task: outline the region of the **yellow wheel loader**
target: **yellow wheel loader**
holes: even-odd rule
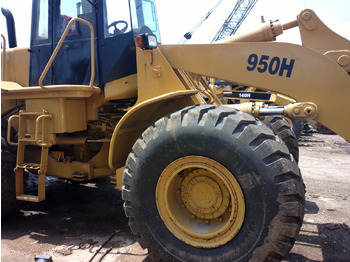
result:
[[[316,119],[350,141],[350,125],[348,115],[350,96],[350,43],[327,28],[311,9],[302,11],[295,20],[287,23],[267,22],[258,30],[214,44],[190,45],[161,45],[156,9],[154,0],[113,1],[109,0],[33,0],[30,48],[6,47],[3,35],[1,97],[2,117],[2,207],[8,210],[14,207],[17,201],[45,201],[45,178],[49,176],[81,181],[110,176],[117,189],[121,189],[125,210],[132,232],[138,235],[140,245],[148,250],[150,258],[155,261],[250,261],[279,260],[288,255],[298,235],[304,217],[304,188],[294,152],[278,134],[260,120],[267,115],[281,115],[297,119]],[[274,92],[293,98],[295,102],[281,106],[268,106],[263,103],[226,104],[206,81],[207,77]],[[303,46],[273,42],[278,34],[292,27],[299,27]],[[26,171],[38,176],[37,195],[29,195],[24,187]],[[14,39],[11,29],[8,38]]]

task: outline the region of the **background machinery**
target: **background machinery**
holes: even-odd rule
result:
[[[250,12],[254,6],[256,4],[257,0],[238,0],[236,4],[226,20],[213,39],[212,42],[215,42],[227,37],[234,35],[238,29]]]
[[[261,29],[214,44],[190,45],[161,45],[154,0],[109,1],[105,0],[60,0],[33,0],[31,48],[3,48],[1,94],[2,106],[2,207],[8,212],[18,200],[39,202],[45,199],[45,177],[52,176],[81,181],[110,176],[122,192],[125,213],[132,231],[139,236],[140,246],[148,249],[150,258],[156,261],[248,261],[279,260],[286,256],[292,247],[301,227],[304,213],[304,188],[294,149],[259,118],[268,115],[282,115],[298,119],[316,119],[350,141],[350,125],[347,121],[350,79],[350,43],[327,28],[312,10],[304,10],[292,21],[282,25],[276,22],[264,24]],[[225,104],[206,81],[207,77],[285,94],[295,100],[287,105],[269,107],[263,103]],[[286,29],[299,26],[303,46],[271,42]],[[28,195],[24,186],[26,170],[38,177],[37,195]]]
[[[281,103],[282,105],[295,102],[292,98],[276,94],[270,91],[256,90],[256,88],[239,85],[218,80],[211,84],[218,94],[219,92],[221,97],[225,97],[227,103],[236,103],[258,101],[272,104]],[[255,5],[258,0],[238,0],[234,7],[212,40],[212,42],[216,42],[235,34],[238,29]],[[292,125],[293,132],[286,132],[289,134],[284,134],[285,142],[288,144],[293,143],[292,147],[297,149],[298,145],[297,139],[300,137],[304,124],[305,120],[298,120],[294,119],[290,120],[286,120],[282,117],[278,117],[278,122],[283,122],[282,126],[288,125]],[[184,36],[180,43],[184,43],[191,38],[196,31],[209,17],[218,7],[222,2],[222,0],[217,2],[215,6],[188,32]],[[271,127],[270,122],[275,120],[275,118],[268,117],[263,121]],[[274,133],[280,133],[280,131],[273,129]],[[276,126],[280,127],[280,125],[271,125]]]
[[[214,37],[212,42],[220,41],[219,40],[233,35],[238,29],[254,6],[258,0],[238,0],[235,5],[231,12],[225,20],[223,24]],[[184,36],[180,43],[184,43],[188,40],[192,38],[193,35],[196,31],[209,17],[219,6],[223,0],[219,0],[211,10],[209,10],[205,16],[188,32]]]

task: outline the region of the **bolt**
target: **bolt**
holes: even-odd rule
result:
[[[341,55],[338,59],[337,61],[340,66],[344,67],[349,65],[350,64],[350,60],[349,56],[345,55]]]
[[[310,20],[311,18],[311,13],[307,11],[302,14],[302,19],[306,21]]]
[[[206,220],[205,223],[208,224],[209,224],[209,220]]]
[[[294,108],[293,111],[297,116],[300,112],[301,111],[297,108]]]
[[[304,112],[306,115],[310,115],[312,112],[313,111],[312,108],[308,107],[307,106],[304,110]]]
[[[219,217],[219,221],[222,222],[223,218],[221,217]]]

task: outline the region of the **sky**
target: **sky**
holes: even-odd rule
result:
[[[236,33],[238,35],[255,29],[261,27],[261,16],[264,16],[266,22],[270,20],[274,21],[278,19],[282,23],[290,21],[296,18],[301,11],[307,8],[313,9],[321,20],[330,28],[337,33],[350,40],[350,0],[258,0],[256,4]],[[219,0],[207,0],[203,1],[197,0],[188,0],[166,1],[162,0],[157,2],[159,20],[163,43],[167,42],[176,43],[182,38],[183,34],[191,30],[194,26],[215,4]],[[210,43],[216,33],[235,6],[236,1],[228,0],[224,0],[214,13],[208,19],[197,31],[188,43]],[[291,29],[278,38],[279,41],[292,42],[296,43],[300,42],[299,32],[298,29]]]
[[[350,40],[350,0],[259,0],[256,4],[237,32],[236,35],[261,27],[261,16],[264,16],[266,21],[278,19],[282,23],[295,19],[298,14],[305,8],[313,9],[325,24],[334,31],[344,37]],[[196,23],[216,4],[218,0],[156,0],[162,41],[163,44],[175,44],[179,42],[184,34],[193,28]],[[31,0],[1,0],[0,5],[9,8],[13,13],[15,20],[18,46],[24,47],[29,46],[31,11]],[[218,8],[200,28],[196,32],[188,43],[210,43],[224,21],[235,5],[236,1],[230,0],[224,0]],[[300,43],[300,37],[297,29],[290,29],[277,39],[278,41]],[[4,34],[5,25],[3,16],[1,14],[1,33]]]

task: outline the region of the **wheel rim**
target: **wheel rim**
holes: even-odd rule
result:
[[[156,191],[156,200],[158,211],[164,223],[171,233],[185,243],[195,247],[208,248],[212,248],[221,246],[233,239],[240,229],[244,220],[245,206],[243,193],[238,183],[230,171],[217,162],[211,159],[199,156],[187,156],[176,160],[167,166],[162,173],[158,181]]]

